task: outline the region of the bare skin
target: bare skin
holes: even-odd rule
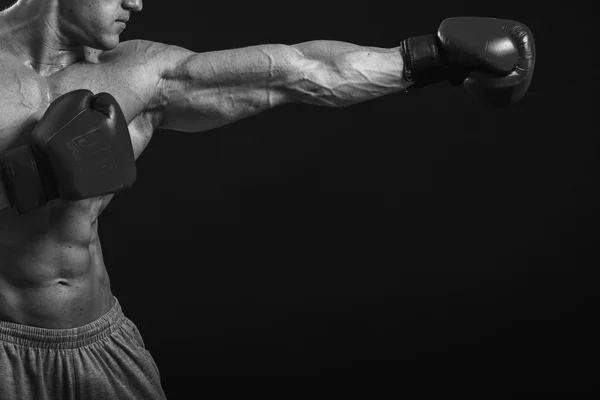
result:
[[[59,96],[72,90],[85,88],[95,93],[109,92],[117,99],[126,116],[136,159],[140,155],[158,129],[188,132],[201,132],[216,128],[289,102],[298,102],[335,107],[347,106],[404,90],[410,85],[402,77],[402,59],[397,48],[386,49],[329,41],[316,41],[292,45],[266,45],[200,54],[175,46],[145,41],[119,42],[119,35],[125,27],[116,19],[128,19],[132,12],[142,10],[142,0],[21,0],[16,6],[0,14],[0,152],[27,142],[30,133],[50,103]],[[9,205],[4,188],[0,183],[0,320],[52,329],[65,329],[85,325],[104,315],[114,303],[109,278],[103,261],[98,229],[98,217],[112,199],[112,195],[75,202],[53,201],[46,206],[20,216]]]

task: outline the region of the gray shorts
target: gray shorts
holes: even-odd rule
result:
[[[72,329],[45,329],[0,321],[0,400],[56,400],[86,399],[95,400],[108,399],[112,400],[139,399],[167,399],[161,387],[159,371],[152,357],[147,349],[137,328],[123,313],[119,303],[115,297],[115,304],[105,315],[90,324]]]

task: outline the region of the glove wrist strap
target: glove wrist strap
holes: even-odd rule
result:
[[[446,80],[448,76],[448,62],[443,54],[436,35],[431,34],[421,36],[411,37],[402,41],[400,49],[403,59],[405,80],[409,82],[415,82],[412,86],[418,88],[438,83]]]
[[[9,150],[4,153],[0,159],[0,176],[3,181],[11,207],[14,207],[20,215],[31,210],[44,206],[48,201],[41,178],[38,172],[39,170],[36,160],[34,147],[30,145],[24,145]]]

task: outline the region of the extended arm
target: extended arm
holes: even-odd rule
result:
[[[167,47],[159,53],[162,60],[157,94],[149,110],[155,114],[158,128],[188,131],[201,131],[211,129],[289,102],[297,102],[336,107],[347,106],[403,90],[412,85],[416,88],[447,80],[466,89],[485,105],[505,106],[515,103],[525,94],[531,81],[535,60],[535,48],[531,30],[517,21],[465,17],[446,19],[440,26],[437,33],[404,39],[397,48],[388,49],[361,46],[337,41],[313,41],[290,46],[284,45],[265,45],[211,53],[198,54],[176,47]]]
[[[347,106],[403,90],[410,85],[402,77],[403,63],[399,48],[389,49],[369,47],[334,41],[312,41],[291,46],[283,45],[262,45],[239,49],[197,54],[177,47],[168,47],[163,54],[168,66],[162,75],[154,104],[160,122],[157,127],[188,132],[209,130],[261,112],[285,103],[298,102],[335,107]]]

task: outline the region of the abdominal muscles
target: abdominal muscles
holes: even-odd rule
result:
[[[103,262],[97,227],[97,217],[103,199],[98,198],[70,203],[54,202],[50,205],[20,216],[12,209],[0,211],[0,320],[52,329],[72,328],[90,323],[104,314],[112,304],[109,281]]]

